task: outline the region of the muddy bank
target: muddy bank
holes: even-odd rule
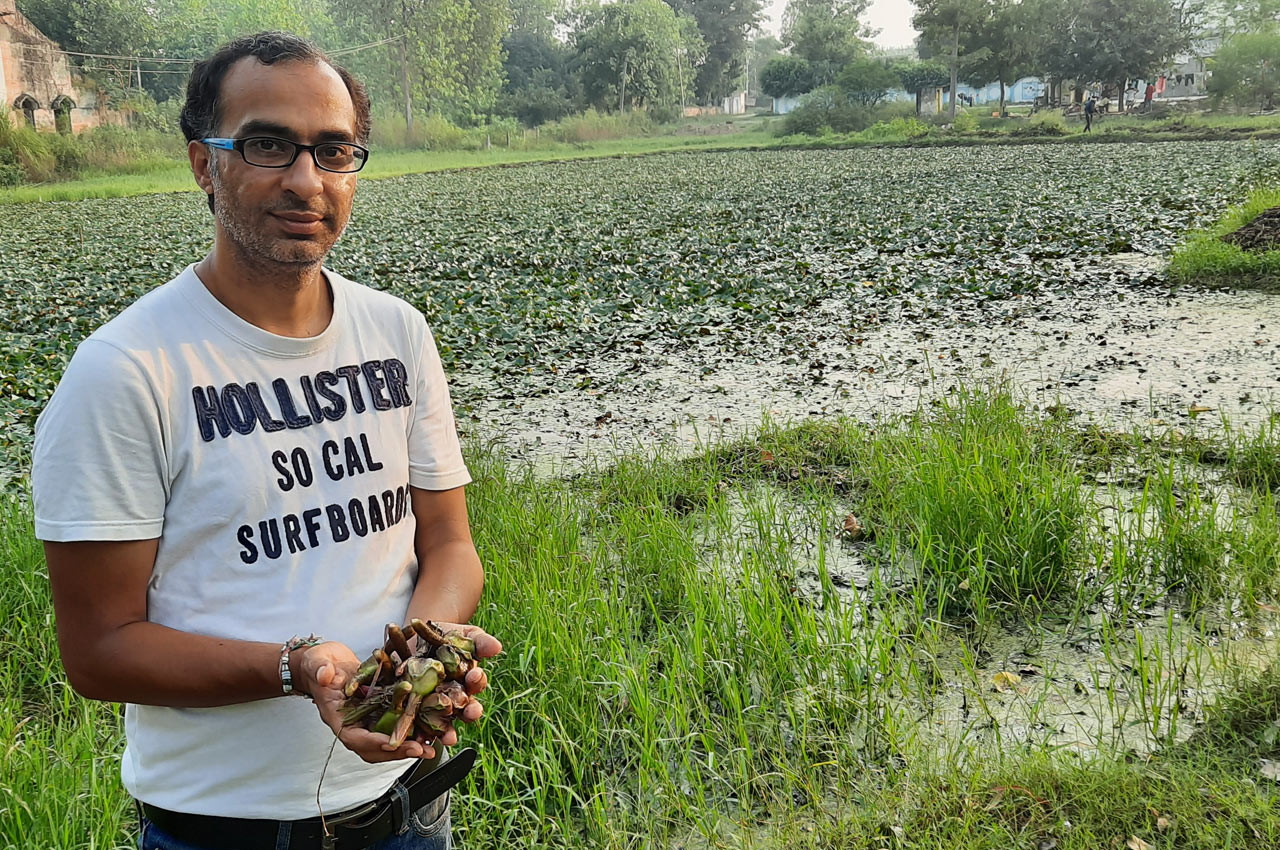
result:
[[[1280,208],[1272,208],[1263,212],[1250,222],[1236,230],[1223,236],[1222,241],[1247,251],[1260,252],[1275,250],[1280,246]]]

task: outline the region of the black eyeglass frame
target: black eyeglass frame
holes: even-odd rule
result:
[[[266,168],[287,168],[292,166],[301,152],[305,151],[309,152],[317,168],[332,173],[357,173],[368,163],[369,149],[356,143],[343,141],[327,141],[309,145],[271,136],[250,136],[238,139],[209,137],[200,141],[213,148],[239,152],[243,160],[251,166]],[[264,139],[293,146],[294,150],[293,155],[288,162],[278,165],[268,165],[252,162],[245,156],[244,147],[248,142]],[[341,171],[326,167],[320,163],[315,149],[328,145],[341,145],[353,148],[364,155],[355,157],[359,164],[357,168]]]

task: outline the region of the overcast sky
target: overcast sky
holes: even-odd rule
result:
[[[910,21],[915,11],[909,0],[873,0],[863,19],[872,27],[881,31],[873,40],[878,45],[884,47],[910,46],[914,41],[917,32],[911,27]],[[782,16],[786,5],[786,0],[773,0],[766,8],[767,20],[763,29],[776,35],[780,29]]]

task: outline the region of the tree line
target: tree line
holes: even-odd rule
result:
[[[783,41],[792,45],[788,55],[774,57],[760,72],[762,91],[779,98],[833,86],[831,95],[871,106],[896,87],[915,93],[934,86],[956,91],[959,82],[978,88],[997,82],[1000,88],[1000,112],[1004,113],[1006,87],[1027,75],[1098,88],[1111,94],[1123,110],[1130,81],[1159,74],[1178,53],[1211,54],[1209,90],[1219,98],[1271,107],[1276,93],[1280,55],[1280,0],[916,0],[915,27],[922,33],[917,43],[918,59],[893,62],[869,56],[859,24],[867,0],[793,0],[788,8]],[[952,120],[957,98],[950,98]]]
[[[570,4],[556,0],[186,0],[18,0],[19,10],[65,50],[97,56],[71,58],[93,82],[116,100],[144,93],[158,104],[181,96],[186,82],[180,66],[162,60],[200,57],[234,36],[266,29],[282,29],[297,33],[330,50],[374,43],[378,46],[337,57],[366,83],[377,108],[403,113],[407,123],[432,112],[461,125],[475,125],[495,116],[514,116],[531,126],[591,107],[603,110],[647,110],[670,113],[685,104],[714,103],[744,83],[750,35],[758,27],[764,0],[627,0]]]
[[[659,118],[674,118],[688,104],[718,105],[725,96],[748,86],[778,97],[824,88],[857,105],[874,106],[892,88],[918,92],[931,86],[999,84],[1003,88],[1027,74],[1108,87],[1122,102],[1128,81],[1158,72],[1172,56],[1207,38],[1219,41],[1213,82],[1221,98],[1243,93],[1268,105],[1275,95],[1280,47],[1280,0],[917,0],[918,59],[891,63],[874,56],[863,17],[870,0],[789,0],[780,39],[760,34],[764,0],[394,0],[18,0],[19,9],[64,49],[108,57],[148,57],[137,61],[77,56],[85,74],[116,99],[143,96],[157,103],[171,102],[184,91],[182,66],[155,60],[199,57],[236,35],[267,29],[291,30],[330,50],[374,44],[338,58],[365,81],[381,113],[402,114],[407,126],[429,113],[468,127],[509,116],[531,127],[592,107],[604,111],[646,110]]]

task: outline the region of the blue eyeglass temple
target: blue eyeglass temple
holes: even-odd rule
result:
[[[209,146],[220,149],[232,151],[236,150],[235,144],[237,140],[230,138],[218,138],[212,137],[199,140]],[[313,149],[326,143],[321,142],[316,145],[299,145],[300,148],[307,149]],[[288,140],[279,140],[283,142]]]

